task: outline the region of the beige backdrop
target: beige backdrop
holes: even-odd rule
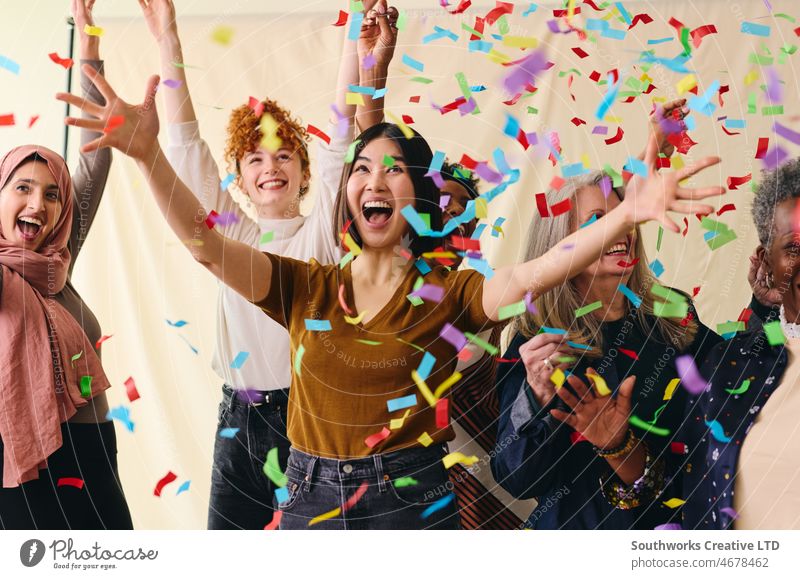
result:
[[[791,21],[770,18],[762,0],[733,3],[722,1],[624,2],[631,15],[647,11],[655,21],[635,26],[624,41],[600,38],[597,43],[580,42],[575,35],[552,34],[545,25],[553,5],[522,18],[527,3],[519,3],[509,35],[537,37],[556,67],[539,77],[537,94],[508,107],[499,83],[507,70],[489,61],[485,54],[467,52],[467,35],[460,27],[488,10],[474,6],[461,16],[447,15],[431,0],[429,10],[408,10],[408,28],[400,34],[386,105],[394,114],[410,114],[431,145],[457,159],[464,153],[486,160],[499,145],[513,166],[522,169],[522,179],[490,206],[490,222],[505,216],[504,238],[483,235],[482,246],[494,266],[512,263],[518,257],[535,198],[560,171],[502,134],[506,113],[514,114],[526,132],[558,131],[566,165],[588,156],[592,169],[608,162],[617,168],[643,148],[651,97],[676,97],[676,83],[684,76],[655,65],[649,72],[658,90],[629,104],[615,103],[609,114],[620,118],[626,134],[620,143],[609,146],[590,130],[597,124],[608,124],[610,137],[618,123],[597,121],[593,114],[606,89],[588,79],[589,72],[619,68],[626,76],[643,74],[634,64],[639,51],[652,47],[659,56],[674,57],[681,48],[667,22],[672,15],[691,28],[714,23],[720,34],[707,36],[689,64],[704,90],[714,79],[731,86],[724,105],[709,118],[695,113],[698,128],[691,134],[698,143],[686,160],[716,153],[724,159],[721,167],[703,174],[702,183],[724,183],[726,178],[760,171],[761,163],[753,158],[758,137],[768,135],[772,119],[746,113],[747,92],[759,92],[766,72],[747,61],[763,41],[775,57],[782,45],[796,42]],[[213,345],[216,281],[193,261],[161,218],[133,163],[117,153],[105,199],[75,273],[75,284],[100,319],[105,333],[114,335],[103,347],[105,365],[113,383],[112,405],[130,404],[135,433],[118,427],[120,469],[136,528],[204,529],[220,380],[209,367]],[[307,122],[324,128],[333,94],[337,62],[344,31],[331,25],[342,2],[331,2],[326,12],[318,1],[319,13],[179,19],[186,62],[191,65],[189,80],[203,134],[220,159],[227,112],[251,96],[273,96]],[[704,243],[699,223],[692,216],[687,237],[666,233],[659,257],[666,269],[660,280],[685,290],[702,286],[696,301],[703,321],[710,326],[736,318],[748,301],[747,258],[757,243],[748,213],[752,194],[749,185],[728,193],[716,206],[733,201],[738,209],[721,217],[740,238],[712,253]],[[60,105],[43,104],[42,92],[61,87],[43,54],[64,44],[54,32],[38,45],[29,67],[13,81],[4,106],[22,118],[40,105],[48,111],[34,131],[15,127],[3,135],[3,149],[32,139],[58,148]],[[106,31],[103,46],[110,81],[125,99],[140,100],[147,76],[159,70],[157,52],[141,19],[102,21]],[[475,94],[482,114],[461,117],[457,111],[443,116],[429,106],[431,101],[443,106],[460,95],[454,73],[464,71],[471,85],[485,85],[488,90]],[[785,83],[786,125],[796,111],[797,85],[794,56],[775,68]],[[764,39],[739,33],[741,20],[771,25],[771,36]],[[236,31],[228,48],[210,41],[210,31],[223,22]],[[422,39],[436,24],[459,34],[458,43],[443,38],[423,46]],[[739,136],[724,135],[717,116],[748,120]],[[160,498],[153,497],[154,484],[170,470],[179,476]],[[142,399],[127,403],[123,383],[131,375],[136,381]],[[425,63],[421,74],[400,63],[404,52]],[[797,11],[793,1],[771,0],[775,13]],[[648,259],[656,258],[654,227],[647,227]],[[495,41],[495,48],[516,58],[523,53]],[[570,97],[566,69],[578,68]],[[674,40],[648,48],[646,40],[670,36]],[[579,45],[591,55],[581,60],[569,49]],[[183,329],[168,327],[165,319],[189,321]],[[191,479],[190,491],[175,496],[179,484]],[[584,4],[582,18],[603,16]],[[426,85],[408,80],[417,74],[434,80]],[[576,128],[569,120],[576,115],[588,123]],[[32,84],[41,80],[47,87],[32,94]],[[753,69],[756,79],[747,87],[744,77]],[[421,95],[420,105],[408,102],[412,95]],[[196,356],[184,339],[200,351]]]

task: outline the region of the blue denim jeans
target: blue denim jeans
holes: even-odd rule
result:
[[[415,448],[350,460],[328,459],[309,455],[292,448],[290,453],[286,472],[288,497],[277,506],[283,512],[279,529],[371,530],[376,529],[443,529],[458,530],[460,526],[458,511],[454,495],[442,508],[434,510],[429,508],[452,493],[442,459],[448,453],[445,446],[432,446],[428,448]],[[360,488],[363,493],[354,505],[347,507],[347,502]],[[338,508],[340,512],[322,521],[313,519]]]
[[[277,447],[280,469],[285,469],[290,446],[286,436],[286,412],[288,401],[288,389],[265,392],[266,400],[263,395],[243,397],[227,385],[223,387],[223,398],[219,408],[218,428],[239,428],[233,439],[217,436],[215,442],[208,517],[208,528],[214,530],[237,529],[262,530],[272,519],[275,486],[262,470],[267,454],[272,448]]]

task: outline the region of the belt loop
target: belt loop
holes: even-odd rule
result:
[[[308,462],[304,481],[303,486],[305,492],[309,492],[311,488],[311,482],[313,477],[313,473],[317,458],[316,456],[312,456]]]
[[[230,412],[232,409],[235,397],[236,397],[236,389],[229,385],[226,385],[227,387],[226,395],[228,399],[227,410]]]
[[[373,455],[373,459],[378,482],[378,489],[380,493],[386,492],[387,488],[386,482],[389,477],[385,475],[383,466],[382,455],[378,454]]]

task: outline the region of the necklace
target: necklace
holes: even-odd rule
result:
[[[800,338],[800,324],[788,322],[786,319],[783,305],[781,305],[779,317],[780,321],[781,328],[784,334],[787,338],[794,339]]]

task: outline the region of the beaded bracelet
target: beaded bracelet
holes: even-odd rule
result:
[[[629,454],[634,448],[639,441],[630,429],[628,429],[626,438],[621,445],[610,449],[602,449],[594,445],[594,450],[597,455],[602,458],[609,459],[617,458]]]
[[[601,476],[600,483],[602,491],[606,498],[613,507],[623,510],[628,510],[650,502],[663,490],[665,483],[665,470],[663,461],[655,460],[646,444],[642,442],[644,446],[646,457],[645,469],[643,475],[631,484],[627,485],[619,481],[612,481],[613,474],[609,474],[609,480]]]

